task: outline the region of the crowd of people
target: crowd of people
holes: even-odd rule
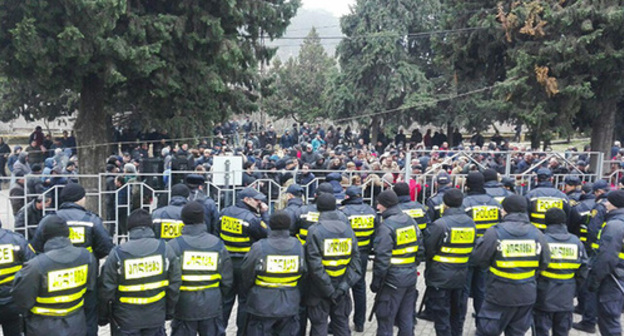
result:
[[[98,325],[110,325],[113,335],[165,335],[164,322],[171,319],[171,335],[223,335],[237,299],[236,327],[239,335],[293,335],[347,335],[365,330],[368,289],[376,295],[371,311],[377,320],[377,335],[392,335],[396,325],[400,335],[412,335],[417,318],[434,321],[436,335],[463,335],[468,301],[472,298],[478,335],[524,335],[533,324],[537,335],[565,335],[572,328],[594,333],[597,324],[603,335],[621,334],[620,316],[624,299],[624,199],[623,182],[598,179],[589,168],[590,154],[572,149],[549,159],[548,152],[534,154],[495,136],[489,144],[477,133],[468,143],[449,148],[445,134],[427,132],[419,142],[415,131],[408,140],[401,130],[393,140],[380,134],[378,144],[370,144],[367,132],[295,125],[278,140],[271,126],[257,136],[247,122],[240,131],[233,124],[219,125],[214,136],[195,145],[169,143],[165,132],[151,132],[150,139],[124,148],[121,155],[113,155],[106,161],[106,190],[127,188],[126,196],[108,199],[104,219],[86,209],[85,190],[71,174],[59,174],[60,181],[34,176],[28,150],[13,165],[14,184],[11,191],[15,220],[15,233],[0,228],[0,319],[5,335],[43,335],[55,330],[64,335],[97,335]],[[219,195],[207,188],[216,155],[241,155],[244,163],[242,185],[231,203],[214,201]],[[132,199],[140,194],[127,185],[137,180],[169,190],[156,201]],[[62,156],[43,158],[75,170],[77,161],[70,147],[58,147]],[[423,262],[426,290],[421,301],[425,309],[416,313],[418,268]],[[508,173],[530,175],[529,185],[502,177]],[[61,188],[58,199],[38,196],[53,185]],[[365,283],[368,260],[372,259],[372,283]],[[616,163],[623,156],[616,141],[612,155]],[[583,314],[582,322],[572,324],[573,312]],[[461,150],[469,155],[453,156]]]

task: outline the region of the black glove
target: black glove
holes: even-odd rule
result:
[[[381,289],[381,283],[379,281],[375,281],[373,280],[370,285],[370,288],[371,292],[376,293]]]
[[[332,295],[331,299],[333,304],[336,304],[341,301],[346,292],[344,289],[340,288],[337,288]]]

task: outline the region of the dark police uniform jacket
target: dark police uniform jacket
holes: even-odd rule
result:
[[[156,239],[151,228],[144,227],[130,229],[130,240],[122,245],[117,246],[112,250],[103,267],[98,291],[99,299],[99,315],[101,320],[113,319],[123,330],[141,329],[163,327],[166,318],[173,317],[179,294],[181,279],[179,260],[173,249],[162,240]],[[112,316],[109,310],[109,302],[112,302]]]
[[[204,214],[205,222],[208,228],[208,232],[214,234],[216,229],[219,224],[219,213],[218,209],[214,200],[206,195],[202,191],[198,189],[190,190],[190,194],[188,200],[191,201],[197,201],[201,203],[204,207]]]
[[[377,212],[367,204],[364,203],[362,198],[351,198],[343,201],[344,206],[339,209],[346,217],[358,240],[358,245],[361,254],[364,253],[368,255],[372,247],[375,231],[378,226],[378,219]]]
[[[241,200],[238,200],[236,205],[227,208],[222,211],[220,217],[220,223],[216,229],[216,234],[224,243],[227,250],[232,258],[243,258],[250,250],[253,243],[261,239],[266,238],[269,230],[267,225],[257,212]]]
[[[373,268],[373,279],[370,287],[381,289],[386,283],[396,287],[408,287],[416,285],[417,273],[416,269],[420,261],[424,259],[424,247],[421,233],[415,221],[410,217],[403,213],[399,206],[388,208],[382,215],[383,221],[379,228],[374,241],[374,248],[375,258]]]
[[[34,253],[28,246],[28,244],[22,236],[7,230],[0,229],[0,306],[6,306],[13,303],[11,292],[13,281],[18,271],[22,269],[24,263],[34,257]]]
[[[599,246],[599,234],[602,229],[606,223],[607,212],[605,204],[607,200],[607,193],[604,193],[596,198],[594,207],[591,212],[591,216],[588,227],[588,237],[587,239],[590,245],[592,251],[591,253],[597,250]]]
[[[429,235],[425,238],[426,263],[425,278],[427,287],[450,289],[463,288],[465,284],[468,274],[469,259],[474,247],[476,239],[476,227],[474,221],[460,208],[446,209],[442,217],[434,222],[429,228]]]
[[[303,200],[300,198],[293,198],[288,200],[287,204],[284,210],[291,218],[291,228],[295,225],[297,217],[296,216],[297,210],[303,206]]]
[[[599,247],[596,255],[591,264],[591,270],[588,279],[588,286],[597,288],[600,283],[612,274],[621,281],[624,281],[624,209],[615,209],[606,214],[606,224],[602,229],[599,235]]]
[[[215,236],[207,232],[206,226],[201,225],[188,225],[184,227],[181,236],[169,241],[168,244],[179,258],[179,262],[182,282],[180,289],[180,295],[176,307],[174,315],[176,319],[187,321],[197,321],[222,316],[222,297],[233,288],[233,267],[229,254],[222,241]]]
[[[182,228],[185,226],[181,219],[181,214],[182,208],[189,202],[186,198],[179,196],[174,196],[167,206],[157,209],[152,213],[153,225],[153,229],[157,238],[167,241],[174,238],[179,237],[182,233]]]
[[[443,207],[442,209],[443,199],[444,193],[453,187],[446,185],[439,188],[438,192],[426,201],[427,214],[429,221],[434,221],[440,218],[442,215]]]
[[[488,181],[484,183],[484,188],[487,194],[494,198],[497,202],[502,203],[502,202],[506,197],[515,194],[502,186],[502,184],[497,181]]]
[[[26,315],[26,335],[70,335],[83,336],[87,334],[87,328],[84,307],[96,304],[92,302],[84,302],[94,296],[88,294],[96,289],[97,271],[96,260],[86,249],[73,247],[69,239],[62,237],[55,237],[47,241],[44,246],[44,253],[27,262],[24,267],[16,276],[12,294],[18,311]]]
[[[308,269],[309,290],[306,305],[317,305],[321,299],[329,299],[338,288],[346,292],[357,283],[362,275],[359,250],[357,246],[357,239],[352,229],[344,220],[344,215],[338,211],[329,211],[320,213],[319,222],[310,227],[305,249],[306,253],[306,261]]]
[[[528,210],[530,221],[538,228],[543,231],[546,229],[545,218],[545,212],[552,207],[561,208],[569,217],[570,209],[569,197],[559,190],[553,187],[552,183],[548,182],[539,182],[535,188],[526,194],[527,203],[529,204]]]
[[[462,204],[465,212],[475,223],[477,232],[477,237],[481,237],[487,229],[497,224],[501,221],[501,204],[487,194],[469,193],[464,199]]]
[[[544,235],[534,226],[529,221],[528,216],[524,213],[511,213],[504,217],[501,223],[487,230],[483,237],[477,243],[471,262],[477,267],[489,269],[486,286],[486,301],[502,306],[517,307],[535,304],[537,290],[536,285],[536,270],[545,269],[550,261],[550,255]]]
[[[101,259],[107,256],[113,247],[112,239],[107,231],[103,226],[101,218],[95,214],[74,203],[63,203],[55,215],[65,219],[70,230],[70,239],[73,245],[77,247],[83,247],[92,252],[97,259]],[[37,253],[43,252],[43,228],[40,224],[37,229],[35,236],[31,242],[32,246]]]
[[[399,206],[401,210],[416,221],[422,233],[427,227],[431,222],[430,218],[429,218],[427,209],[420,203],[415,201],[411,201],[410,195],[399,196]]]
[[[576,295],[577,286],[581,286],[587,277],[588,267],[588,258],[584,246],[578,237],[568,232],[564,224],[550,225],[545,232],[545,237],[547,241],[551,259],[547,269],[541,271],[538,278],[536,309],[546,312],[570,312],[574,310],[573,300]]]
[[[572,208],[571,207],[568,225],[568,231],[571,233],[576,235],[586,247],[586,251],[589,252],[590,245],[588,242],[588,228],[591,218],[591,213],[596,203],[594,194],[586,194],[581,196],[580,202]]]
[[[301,282],[307,271],[304,249],[297,239],[290,236],[288,230],[278,230],[270,232],[268,237],[253,244],[252,248],[243,261],[242,270],[243,287],[247,293],[247,312],[256,316],[271,318],[279,318],[297,315],[301,300]]]
[[[318,222],[320,214],[315,203],[305,205],[301,206],[295,213],[296,220],[291,228],[291,235],[296,236],[303,245],[305,245],[308,235],[308,231],[310,227]],[[348,219],[344,215],[343,213],[339,212],[341,219],[344,223],[348,223]]]

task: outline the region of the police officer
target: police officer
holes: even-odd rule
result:
[[[403,212],[398,205],[399,201],[394,191],[386,190],[377,196],[377,208],[380,212],[383,219],[374,241],[374,250],[375,256],[373,270],[373,277],[370,288],[373,293],[377,293],[374,310],[378,324],[377,335],[381,336],[392,335],[395,322],[399,329],[398,335],[404,336],[413,335],[416,296],[417,266],[424,257],[424,247],[422,243],[422,235],[415,221]]]
[[[609,184],[604,180],[598,180],[593,184],[593,188],[595,199],[595,203],[590,215],[589,223],[587,226],[587,243],[589,247],[587,251],[590,258],[594,259],[599,246],[599,233],[606,222],[607,209],[606,208],[607,198],[610,188]],[[573,324],[574,329],[590,333],[595,333],[598,316],[598,298],[597,293],[589,291],[589,281],[581,289],[579,297],[582,310],[582,320]],[[590,262],[590,268],[594,264]]]
[[[250,251],[245,257],[242,268],[243,280],[242,286],[247,293],[247,307],[249,319],[245,334],[251,336],[293,335],[299,328],[299,316],[298,311],[301,301],[300,282],[307,272],[304,249],[297,239],[290,236],[289,231],[291,220],[289,214],[284,211],[278,211],[271,216],[269,223],[271,230],[268,237],[253,244]]]
[[[362,188],[355,186],[349,186],[346,191],[344,200],[340,209],[348,219],[351,227],[357,237],[360,256],[360,264],[363,274],[367,268],[368,258],[372,247],[375,230],[378,225],[377,212],[362,200]],[[366,315],[366,285],[365,278],[363,275],[358,282],[352,288],[354,303],[354,323],[356,332],[363,332]]]
[[[246,294],[242,287],[243,280],[241,270],[243,259],[250,250],[253,243],[259,240],[267,237],[268,231],[267,220],[263,219],[268,217],[268,207],[263,201],[267,199],[263,194],[252,188],[246,188],[237,194],[238,199],[235,205],[226,208],[221,212],[219,225],[216,232],[218,236],[224,243],[231,257],[234,271],[234,288],[223,298],[224,304],[224,322],[227,329],[227,324],[236,298],[238,295],[237,326],[237,333],[239,336],[244,334],[244,329],[246,322]]]
[[[11,295],[12,284],[16,274],[22,267],[25,262],[33,258],[34,254],[28,245],[23,236],[1,228],[0,223],[0,323],[2,326],[4,336],[16,336],[20,335],[21,326],[18,311]]]
[[[352,229],[343,220],[344,216],[336,210],[336,198],[331,193],[323,193],[316,199],[316,206],[320,213],[318,222],[309,228],[305,247],[309,278],[309,288],[306,302],[308,315],[311,325],[310,336],[328,335],[328,318],[331,319],[333,334],[337,336],[351,335],[348,320],[352,309],[349,289],[355,285],[362,275],[359,251],[357,247],[357,239]]]
[[[188,198],[190,193],[188,187],[183,184],[177,184],[171,187],[171,198],[168,206],[157,209],[152,213],[153,225],[153,229],[157,238],[168,241],[181,235],[184,224],[181,218],[182,209],[188,202]]]
[[[54,335],[85,336],[88,331],[84,307],[88,305],[95,305],[95,302],[89,302],[94,296],[88,294],[95,290],[97,278],[97,264],[93,256],[84,248],[74,247],[69,239],[70,231],[65,220],[57,215],[50,215],[43,219],[40,226],[44,227],[42,234],[44,246],[44,252],[26,263],[16,276],[12,293],[17,311],[25,315],[25,335]]]
[[[182,284],[172,323],[172,335],[177,336],[213,335],[221,336],[225,335],[225,331],[223,319],[222,298],[233,287],[233,272],[231,260],[223,242],[215,236],[206,231],[204,208],[201,203],[192,201],[182,207],[181,218],[184,224],[181,236],[171,240],[168,244],[173,250],[180,260]]]
[[[552,174],[550,170],[546,168],[540,168],[537,172],[537,185],[531,191],[526,194],[527,203],[529,207],[528,211],[531,222],[542,231],[546,229],[545,221],[544,220],[546,211],[550,208],[555,207],[565,210],[566,216],[569,216],[570,206],[568,197],[562,192],[554,187],[551,181],[552,179]]]
[[[568,197],[570,201],[570,206],[575,206],[579,202],[582,193],[580,189],[581,181],[579,177],[575,175],[567,175],[564,180],[564,192]]]
[[[476,228],[476,237],[478,238],[483,236],[487,229],[499,223],[501,219],[501,204],[485,192],[484,185],[484,175],[479,172],[470,172],[467,177],[466,181],[467,195],[463,201],[463,206],[467,215],[475,222]],[[483,303],[485,296],[487,269],[483,269],[471,267],[468,272],[468,277],[466,283],[466,289],[464,293],[467,301],[468,296],[473,297],[473,309],[477,315]]]
[[[598,326],[602,335],[622,335],[620,319],[624,302],[624,190],[618,190],[610,192],[604,205],[607,211],[606,222],[598,237],[598,251],[591,263],[591,268],[588,280],[588,289],[592,292],[598,292]]]
[[[592,183],[583,184],[581,191],[581,195],[577,204],[571,208],[568,228],[569,232],[577,236],[585,246],[586,250],[590,248],[589,244],[587,243],[588,225],[591,218],[591,212],[595,205],[595,196],[592,190]]]
[[[547,227],[545,235],[551,258],[548,268],[540,272],[538,279],[537,298],[533,313],[536,333],[537,336],[549,336],[551,328],[553,336],[561,336],[568,335],[572,325],[574,305],[573,301],[577,290],[577,284],[581,284],[586,280],[588,270],[587,265],[588,258],[584,247],[579,238],[567,231],[566,224],[566,216],[563,210],[556,208],[551,208],[546,213],[545,220]]]
[[[428,235],[425,240],[426,262],[425,278],[428,289],[428,305],[434,317],[436,335],[444,335],[461,336],[466,313],[467,299],[464,288],[468,277],[468,261],[474,247],[476,236],[476,227],[472,218],[468,217],[462,208],[464,197],[460,190],[454,189],[446,192],[443,199],[445,209],[442,217],[434,222],[428,229]]]
[[[397,195],[399,200],[399,206],[402,210],[405,213],[416,221],[422,233],[426,230],[427,226],[430,222],[427,212],[426,208],[420,203],[416,201],[411,201],[409,185],[403,182],[399,182],[394,185],[393,189]]]
[[[316,200],[321,194],[326,193],[333,194],[333,189],[330,183],[321,183],[315,191],[315,202],[300,207],[295,213],[296,220],[294,224],[291,228],[291,234],[297,237],[301,243],[305,245],[309,227],[318,222],[319,214],[316,203]],[[345,223],[346,221],[346,217],[344,217]]]
[[[527,215],[527,200],[523,196],[516,195],[506,197],[502,204],[504,211],[503,222],[487,230],[483,237],[478,241],[472,257],[472,263],[478,267],[489,269],[485,300],[477,316],[477,335],[499,335],[504,332],[509,336],[524,335],[528,330],[531,324],[531,312],[536,299],[536,270],[545,269],[550,261],[550,255],[544,235],[535,227],[531,224]]]
[[[179,296],[181,278],[179,260],[173,249],[162,240],[156,239],[152,227],[152,220],[150,214],[142,209],[137,209],[131,213],[128,219],[129,241],[115,247],[109,255],[103,267],[99,283],[99,301],[100,325],[111,323],[112,335],[152,335],[157,336],[164,335],[164,322],[172,318]]]
[[[186,184],[189,189],[189,201],[197,201],[203,204],[205,213],[205,222],[208,227],[208,233],[214,233],[220,223],[219,220],[219,213],[216,204],[212,198],[211,199],[205,191],[204,193],[205,179],[202,175],[194,174],[188,174],[185,179]]]
[[[62,203],[56,214],[66,221],[70,233],[69,238],[73,245],[77,247],[83,247],[94,254],[97,263],[99,264],[99,260],[107,256],[113,247],[113,242],[108,232],[104,227],[102,223],[102,219],[97,215],[85,209],[86,201],[85,194],[85,190],[80,184],[74,183],[69,183],[63,189],[60,194],[60,198]],[[98,328],[97,306],[91,304],[96,302],[97,292],[93,291],[88,294],[95,296],[85,302],[85,310],[89,332],[88,336],[96,336]],[[31,244],[34,249],[37,253],[42,253],[44,246],[43,232],[46,225],[42,222],[38,227]]]
[[[303,188],[297,184],[291,184],[286,191],[287,204],[284,210],[291,218],[291,223],[295,224],[296,220],[296,214],[299,208],[303,207],[303,199],[302,199],[304,192]]]
[[[428,220],[435,221],[441,217],[443,211],[442,209],[443,201],[442,197],[446,191],[452,188],[450,175],[445,172],[441,172],[436,178],[435,182],[435,186],[437,190],[437,193],[428,199],[426,203]]]
[[[501,204],[504,198],[513,194],[514,193],[503,186],[503,184],[498,181],[498,173],[494,169],[488,168],[483,171],[484,181],[484,188],[487,194],[494,198],[494,199]]]

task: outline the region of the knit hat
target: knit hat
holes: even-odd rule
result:
[[[406,196],[410,194],[410,191],[409,186],[407,183],[403,182],[399,182],[394,185],[393,189],[397,196]]]
[[[466,182],[466,186],[471,190],[469,191],[484,191],[483,187],[484,183],[484,176],[483,174],[479,172],[473,171],[468,174]]]
[[[173,185],[171,188],[171,195],[172,197],[179,196],[184,198],[188,198],[190,194],[190,190],[189,189],[186,185],[179,183],[180,184]]]
[[[527,202],[525,197],[518,195],[510,195],[503,200],[502,205],[504,209],[507,213],[527,213]]]
[[[284,211],[278,211],[271,215],[269,222],[270,228],[273,230],[286,230],[290,228],[291,222],[292,220],[288,213]]]
[[[458,189],[453,188],[445,192],[443,196],[443,201],[446,206],[453,208],[457,208],[461,206],[463,202],[463,193]]]
[[[80,184],[74,183],[69,183],[62,189],[60,197],[62,202],[75,202],[80,200],[85,197],[85,190]]]
[[[397,205],[399,202],[397,194],[392,190],[389,189],[382,192],[377,196],[377,200],[379,204],[380,204],[386,208],[390,208]]]
[[[150,227],[151,229],[152,223],[152,219],[148,211],[141,209],[137,209],[132,212],[129,216],[127,220],[127,229],[130,230],[139,227]]]
[[[204,216],[205,212],[204,213],[204,208],[200,203],[196,201],[192,201],[183,206],[181,213],[181,218],[185,225],[200,224],[205,224]]]
[[[57,237],[69,237],[69,227],[64,219],[56,215],[50,215],[43,218],[40,224],[42,224],[44,241],[47,241],[52,238]]]
[[[493,181],[497,181],[498,179],[498,173],[493,169],[489,168],[483,171],[484,181],[484,182]]]
[[[546,212],[545,217],[545,223],[546,225],[557,224],[561,224],[566,223],[566,218],[567,218],[565,213],[562,209],[556,208],[551,208]]]
[[[336,199],[332,193],[322,193],[317,197],[316,202],[317,209],[321,212],[330,211],[332,211],[336,209]]]
[[[624,208],[624,190],[614,190],[616,191],[612,191],[608,194],[607,198],[609,202],[610,203],[617,208]]]

